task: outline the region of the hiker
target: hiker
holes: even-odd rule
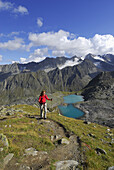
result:
[[[47,117],[46,113],[47,115],[47,106],[46,99],[52,101],[52,99],[49,99],[45,93],[45,90],[43,90],[40,95],[39,97],[39,101],[38,99],[40,106],[40,118],[43,118],[43,109],[44,111],[44,119],[48,118]]]

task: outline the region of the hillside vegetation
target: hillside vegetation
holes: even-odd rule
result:
[[[39,120],[39,108],[35,106],[25,105],[13,105],[2,108],[4,109],[4,113],[0,118],[0,165],[1,169],[5,168],[5,170],[17,169],[26,169],[26,167],[32,168],[35,170],[39,167],[39,169],[56,169],[56,162],[58,161],[71,159],[75,160],[79,163],[78,166],[79,169],[85,169],[89,168],[89,170],[98,169],[106,170],[108,167],[113,166],[113,159],[114,155],[113,144],[112,137],[113,139],[113,130],[103,126],[93,123],[87,124],[83,121],[65,117],[59,114],[56,108],[50,108],[50,112],[48,112],[48,120]],[[13,153],[12,159],[7,163],[6,157],[9,153]],[[71,143],[65,144],[59,143],[62,138],[64,138]],[[27,151],[28,148],[34,148],[33,153],[29,154]],[[102,149],[102,151],[98,151],[98,148]],[[38,158],[41,157],[41,160]]]

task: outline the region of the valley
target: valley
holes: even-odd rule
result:
[[[56,59],[56,65],[54,65],[55,59],[53,59],[52,66],[49,57],[40,63],[29,63],[25,65],[15,64],[0,67],[1,70],[0,75],[0,168],[3,170],[10,170],[14,169],[21,170],[31,169],[35,170],[39,169],[46,170],[50,169],[53,170],[59,170],[60,168],[67,169],[68,167],[82,169],[103,169],[105,170],[113,166],[113,147],[114,143],[113,138],[114,128],[114,119],[113,121],[114,113],[114,77],[113,62],[112,55],[96,56],[88,54],[84,60],[81,59],[78,64],[74,65],[72,63],[79,60],[74,57],[69,60],[64,58],[64,57]],[[79,119],[69,118],[61,115],[58,109],[58,105],[63,104],[63,97],[71,94],[83,95],[84,99],[85,100],[73,105],[86,113]],[[48,119],[44,120],[40,119],[40,111],[38,103],[38,99],[40,92],[45,89],[49,98],[53,98],[52,102],[48,101]],[[68,62],[73,65],[68,66]]]

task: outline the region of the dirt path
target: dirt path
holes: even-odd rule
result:
[[[38,124],[41,124],[47,128],[53,130],[54,133],[53,134],[50,138],[50,139],[53,143],[55,145],[55,149],[47,152],[42,151],[38,151],[36,155],[29,155],[23,156],[23,157],[20,163],[18,161],[14,156],[10,162],[9,162],[5,168],[5,170],[41,170],[39,169],[45,170],[49,170],[51,165],[52,167],[56,161],[73,160],[78,161],[76,162],[81,162],[82,157],[81,157],[79,144],[77,141],[77,136],[68,132],[67,131],[64,126],[58,123],[48,119],[46,120],[42,120],[38,119]],[[63,143],[65,142],[64,140],[66,140],[66,143]],[[63,141],[62,140],[63,138]]]

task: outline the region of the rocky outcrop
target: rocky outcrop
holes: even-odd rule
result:
[[[81,119],[85,120],[86,121],[94,122],[100,124],[112,127],[114,127],[114,106],[113,108],[114,100],[114,72],[102,72],[91,81],[89,83],[83,90],[82,94],[84,97],[84,98],[86,101],[79,104],[74,105],[79,108],[85,112],[85,114]]]
[[[84,95],[85,100],[97,99],[110,100],[114,100],[114,94],[113,96],[114,92],[114,71],[112,72],[103,72],[101,73],[89,82],[89,84],[84,88],[84,92],[82,92],[83,97]]]

